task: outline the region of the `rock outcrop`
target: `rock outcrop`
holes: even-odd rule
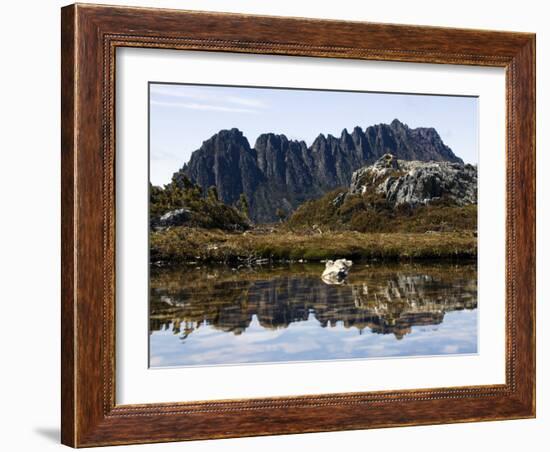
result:
[[[234,129],[221,131],[204,142],[198,150],[194,151],[188,163],[174,175],[174,181],[181,183],[185,174],[205,191],[212,186],[216,186],[221,201],[229,205],[237,203],[241,194],[245,194],[249,204],[249,216],[256,223],[277,221],[277,209],[289,214],[305,201],[318,198],[330,190],[349,185],[354,171],[374,162],[385,154],[390,153],[400,160],[462,162],[442,140],[434,128],[420,128],[412,129],[395,119],[391,124],[380,124],[368,127],[364,130],[356,126],[350,134],[345,128],[339,137],[320,134],[309,147],[302,141],[290,140],[284,135],[269,133],[259,135],[253,148],[241,131]]]
[[[477,203],[477,168],[473,165],[454,162],[434,162],[408,161],[398,160],[394,155],[386,154],[372,165],[360,169],[353,174],[349,194],[354,195],[374,192],[383,194],[387,202],[396,206],[404,204],[415,206],[429,203],[436,200],[444,199],[456,205],[461,206]],[[345,198],[346,194],[332,202],[341,203]]]
[[[168,212],[161,216],[155,224],[155,226],[160,227],[180,226],[191,220],[193,213],[188,209],[184,208],[180,208]]]

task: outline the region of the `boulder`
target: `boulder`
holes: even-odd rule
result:
[[[352,261],[344,259],[338,259],[334,261],[332,260],[327,260],[325,269],[322,274],[321,279],[327,284],[332,285],[336,285],[343,284],[347,276],[352,265]]]

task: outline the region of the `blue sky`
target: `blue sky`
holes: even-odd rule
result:
[[[434,127],[448,146],[467,163],[478,163],[477,97],[465,97],[357,92],[235,87],[151,83],[150,88],[150,179],[155,186],[169,183],[173,173],[189,160],[191,153],[200,147],[202,142],[222,129],[239,128],[253,146],[260,133],[272,132],[285,134],[289,139],[304,140],[309,146],[319,133],[339,136],[344,127],[351,131],[356,125],[364,129],[371,125],[390,122],[396,118],[411,127]]]

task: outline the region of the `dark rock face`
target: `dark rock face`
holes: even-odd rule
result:
[[[250,193],[254,192],[259,182],[263,179],[263,174],[258,170],[256,151],[250,148],[248,141],[238,129],[223,130],[204,142],[200,149],[194,152],[188,164],[174,175],[174,180],[183,186],[182,177],[185,173],[194,182],[202,188],[204,192],[211,186],[217,187],[219,197],[225,204],[233,204],[238,200],[241,193]]]
[[[372,165],[361,168],[353,174],[349,194],[354,195],[370,192],[382,193],[388,202],[396,206],[404,204],[415,206],[432,202],[444,198],[459,206],[477,203],[477,168],[469,164],[446,162],[439,162],[403,161],[390,154],[386,154]]]
[[[345,128],[340,137],[319,135],[309,147],[302,141],[288,140],[286,136],[269,133],[259,136],[253,149],[240,130],[234,129],[221,131],[203,143],[202,147],[193,153],[189,162],[173,176],[177,183],[185,174],[205,190],[211,186],[217,186],[220,199],[227,204],[235,204],[243,192],[248,199],[250,218],[256,222],[274,222],[277,218],[276,214],[277,208],[289,213],[305,201],[320,197],[327,191],[350,184],[353,172],[366,165],[373,163],[387,152],[403,160],[463,162],[442,141],[435,128],[411,128],[395,119],[391,124],[379,124],[363,130],[356,126],[350,135]]]

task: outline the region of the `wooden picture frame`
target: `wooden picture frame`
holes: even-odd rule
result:
[[[188,440],[492,420],[528,418],[535,417],[535,34],[229,14],[75,4],[62,8],[62,369],[62,443],[75,447]],[[115,50],[120,46],[356,59],[503,67],[506,71],[506,383],[501,385],[334,394],[308,396],[119,406],[115,402],[115,126],[114,122]]]

